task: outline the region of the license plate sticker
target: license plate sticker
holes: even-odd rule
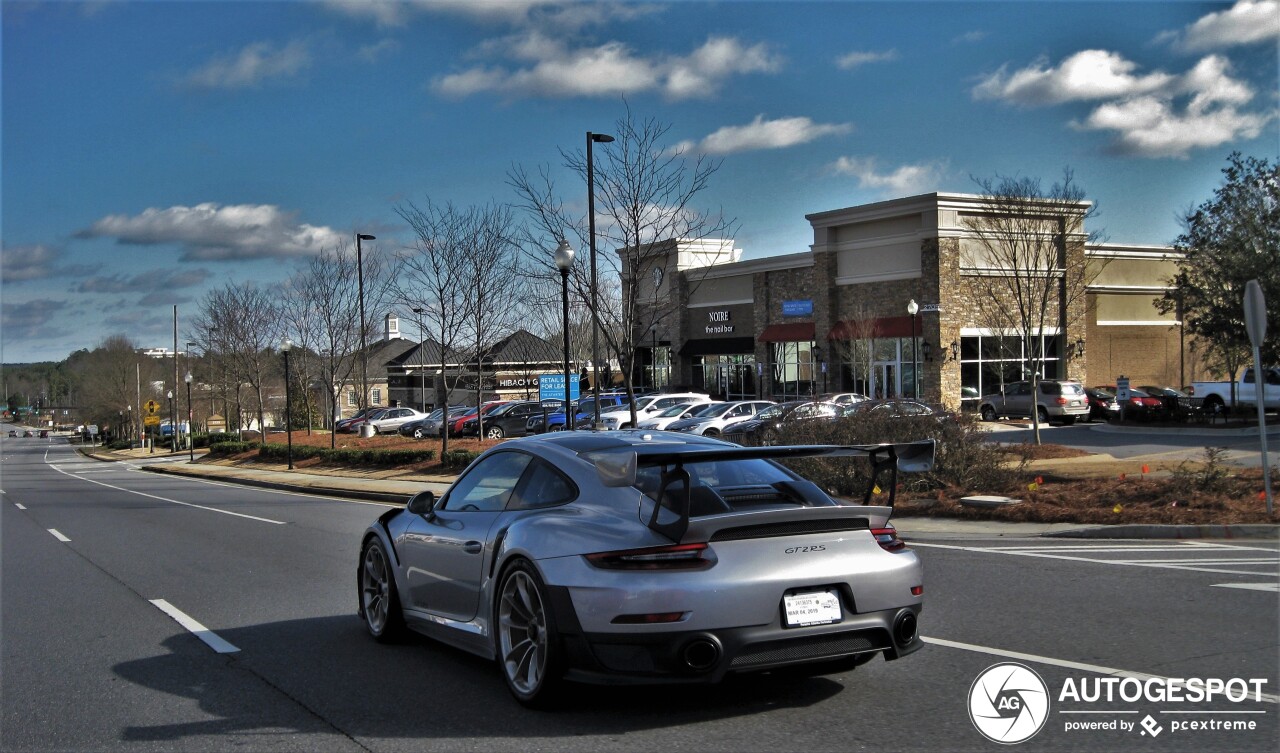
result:
[[[828,624],[839,622],[842,618],[842,611],[838,594],[833,590],[808,592],[785,595],[783,601],[785,623],[786,627],[795,627]]]

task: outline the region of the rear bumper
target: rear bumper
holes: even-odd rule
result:
[[[567,589],[551,587],[551,596],[569,666],[567,677],[575,681],[601,684],[716,683],[731,673],[745,673],[882,652],[887,660],[898,659],[922,648],[917,626],[921,604],[869,613],[848,615],[838,624],[797,628],[783,628],[780,617],[769,625],[672,632],[588,633],[581,630]]]

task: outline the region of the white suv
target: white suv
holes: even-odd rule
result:
[[[681,403],[694,404],[712,402],[709,395],[701,393],[666,393],[637,398],[635,404],[637,421],[642,421],[652,417],[665,410]],[[601,414],[601,422],[606,429],[632,428],[630,406],[622,405]]]

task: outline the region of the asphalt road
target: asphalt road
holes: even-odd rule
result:
[[[84,458],[61,440],[0,438],[0,645],[0,746],[5,750],[129,751],[428,750],[992,751],[1006,748],[979,735],[968,711],[971,685],[993,664],[1017,660],[1044,679],[1050,702],[1043,730],[1014,748],[1030,750],[1274,751],[1280,741],[1280,616],[1276,542],[1110,542],[932,536],[911,541],[927,572],[922,631],[931,643],[912,656],[824,678],[742,677],[711,688],[575,688],[560,712],[531,712],[513,702],[494,665],[424,639],[386,647],[369,640],[355,615],[355,568],[360,532],[385,506],[161,476]],[[1194,703],[1063,700],[1062,691],[1108,678],[1145,677],[1264,679],[1262,701]],[[1253,730],[1175,730],[1191,723],[1254,723]],[[1128,730],[1067,730],[1068,724],[1133,724]],[[162,606],[201,624],[184,628]],[[1154,737],[1139,724],[1150,716]]]
[[[1256,433],[1241,435],[1235,432],[1214,434],[1211,429],[1175,426],[1153,423],[1148,427],[1126,427],[1125,432],[1109,431],[1105,424],[1079,423],[1072,426],[1041,426],[1041,442],[1064,445],[1093,453],[1104,453],[1120,459],[1142,456],[1160,456],[1173,460],[1189,459],[1203,460],[1206,446],[1227,449],[1227,460],[1233,464],[1261,467],[1260,439]],[[1002,425],[989,425],[995,430],[991,436],[995,441],[1013,443],[1031,442],[1034,437],[1030,428],[1018,428]],[[1273,434],[1268,437],[1268,455],[1273,468],[1280,464],[1280,437]]]

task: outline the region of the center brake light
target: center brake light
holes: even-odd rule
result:
[[[623,570],[697,570],[709,568],[714,564],[714,560],[707,557],[709,546],[705,543],[693,543],[596,553],[585,555],[589,563],[602,569]]]
[[[896,529],[891,525],[884,528],[872,528],[871,532],[877,543],[885,550],[889,552],[897,552],[907,550],[906,543],[897,537]]]

